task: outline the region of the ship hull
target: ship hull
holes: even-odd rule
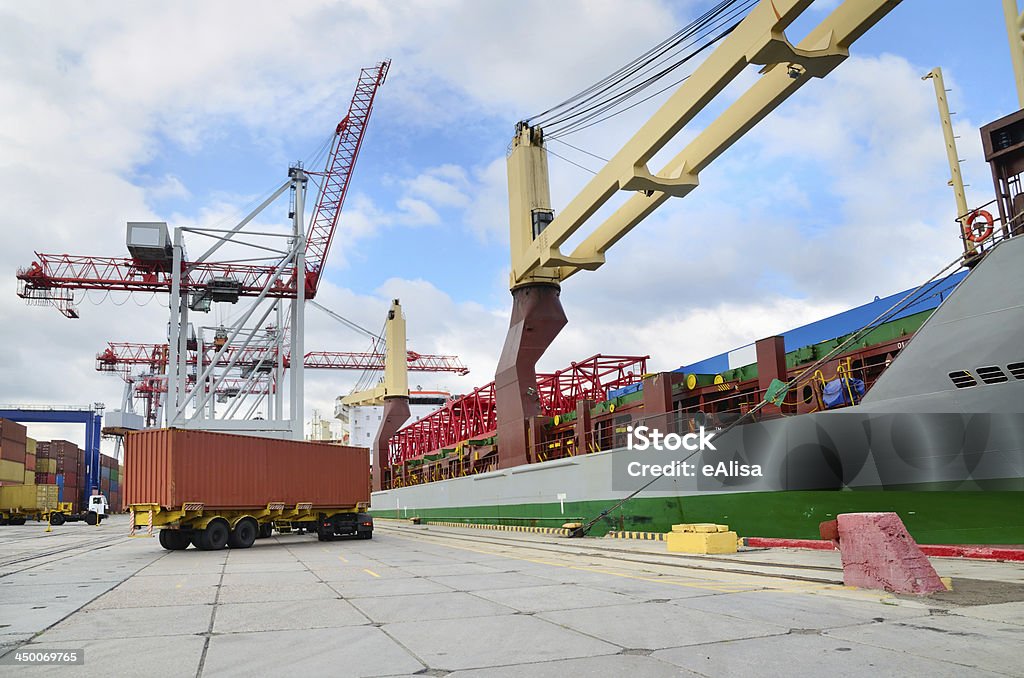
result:
[[[666,531],[679,522],[723,522],[743,536],[817,538],[819,523],[845,512],[896,511],[918,542],[942,544],[1024,544],[1024,331],[1024,236],[997,244],[924,323],[858,405],[838,410],[789,416],[739,425],[716,439],[716,447],[690,459],[697,465],[758,466],[758,475],[691,475],[660,479],[596,524],[591,533],[599,536],[610,530]],[[684,452],[641,452],[621,448],[374,493],[373,509],[382,515],[550,526],[566,522],[589,521],[644,486],[650,477],[629,477],[630,462],[668,465],[688,458]],[[644,417],[643,422],[664,432],[684,433],[695,424],[671,412]]]
[[[670,531],[673,524],[684,522],[723,522],[743,536],[799,538],[818,538],[818,524],[841,513],[872,511],[893,511],[899,514],[911,533],[922,544],[1024,544],[1024,480],[1020,476],[904,483],[829,490],[693,490],[645,492],[629,500],[597,523],[589,534],[600,537],[612,530]],[[425,520],[556,527],[568,522],[589,521],[630,494],[610,489],[616,455],[621,450],[523,466],[492,473],[440,481],[373,493],[372,512],[380,517],[405,518],[417,516]]]

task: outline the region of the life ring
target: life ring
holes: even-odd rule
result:
[[[992,215],[987,211],[983,209],[978,209],[968,215],[964,229],[965,237],[972,242],[979,243],[989,238],[993,233],[994,221]],[[979,218],[986,222],[983,228],[974,225]]]

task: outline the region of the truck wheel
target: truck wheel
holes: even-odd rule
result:
[[[159,541],[161,546],[167,550],[185,550],[192,541],[189,534],[180,530],[161,529],[159,533]]]
[[[231,531],[228,541],[229,548],[243,549],[250,548],[255,541],[259,530],[259,526],[255,520],[251,518],[244,518],[236,524],[235,529]]]
[[[9,524],[12,525],[18,526],[23,525],[27,522],[25,518],[19,518],[15,519],[13,518],[9,520]]]
[[[218,518],[210,522],[205,529],[199,533],[199,548],[203,550],[218,550],[224,548],[228,541],[230,534],[230,529],[227,522],[224,519]]]
[[[63,525],[66,521],[64,514],[60,512],[50,513],[50,524],[54,526],[58,526]]]
[[[271,537],[273,533],[273,524],[269,522],[259,525],[258,532],[258,538],[262,539]]]
[[[93,526],[97,525],[98,521],[98,516],[94,511],[89,511],[85,517],[85,521],[88,525]]]

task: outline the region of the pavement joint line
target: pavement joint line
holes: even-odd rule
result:
[[[102,596],[115,590],[144,569],[166,557],[168,553],[158,555],[154,560],[141,566],[112,587],[85,601],[78,607],[45,628],[32,634],[28,639],[12,647],[8,651],[3,653],[0,657],[16,651],[21,647],[32,642],[38,637],[79,612],[86,606]],[[28,567],[8,574],[15,574],[47,564],[84,555],[84,553],[77,553]],[[87,545],[94,542],[86,542]]]
[[[196,678],[202,678],[211,637],[213,636],[216,617],[223,584],[223,580],[230,557],[230,550],[221,565],[221,570],[220,577],[216,586],[216,591],[208,629],[204,636],[204,643],[196,673]]]

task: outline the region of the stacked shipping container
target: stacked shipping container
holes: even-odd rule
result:
[[[26,428],[22,425],[12,421],[0,419],[0,485],[21,485],[25,483],[26,475],[26,445],[27,441]]]
[[[7,420],[0,419],[0,485],[57,485],[60,501],[71,502],[75,511],[81,510],[80,504],[85,490],[86,468],[85,453],[75,444],[65,440],[36,441],[26,436],[26,429],[23,425]],[[111,511],[120,511],[122,507],[121,480],[123,476],[123,466],[119,466],[115,458],[101,454],[99,474],[100,491],[107,496]]]

